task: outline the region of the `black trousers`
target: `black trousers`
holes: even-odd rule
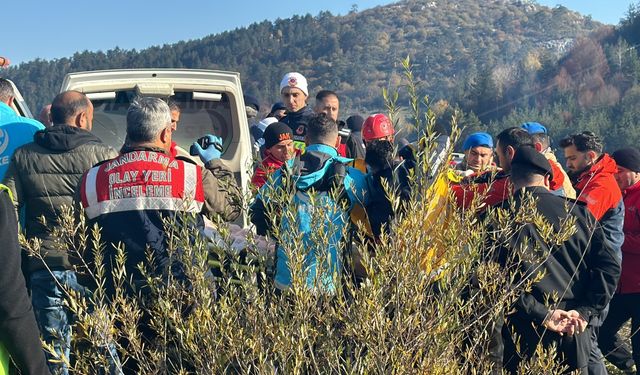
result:
[[[516,316],[511,316],[502,328],[503,351],[504,349],[503,363],[504,369],[511,374],[516,374],[520,362],[527,360],[535,356],[535,351],[538,344],[541,344],[544,348],[548,348],[552,345],[556,346],[559,355],[558,362],[569,367],[567,372],[572,372],[577,370],[579,374],[587,374],[587,368],[589,356],[591,348],[590,328],[585,332],[571,336],[566,335],[562,336],[556,333],[546,330],[542,327],[535,327],[530,320]],[[520,342],[517,346],[513,339],[514,333],[520,336]]]
[[[609,313],[601,328],[598,341],[601,349],[606,359],[620,369],[625,370],[631,368],[635,362],[637,369],[640,369],[640,293],[632,294],[615,294],[610,303],[610,308]],[[631,339],[633,350],[633,355],[628,346],[619,334],[619,329],[631,318]],[[636,374],[640,374],[639,370]]]

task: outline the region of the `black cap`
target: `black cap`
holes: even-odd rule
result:
[[[511,169],[523,169],[541,175],[548,175],[553,179],[553,172],[550,163],[545,156],[532,147],[528,146],[522,146],[517,149],[511,163]]]
[[[291,129],[288,125],[281,122],[276,122],[269,125],[266,129],[263,134],[263,138],[265,142],[264,145],[267,150],[282,141],[287,140],[293,140],[293,135]]]
[[[286,106],[281,102],[276,102],[272,107],[270,113],[273,113],[279,110],[286,110]]]
[[[348,117],[346,121],[346,123],[347,127],[353,131],[361,131],[363,123],[364,123],[364,119],[362,116],[358,115],[353,115],[349,117]]]
[[[615,160],[616,164],[634,172],[640,172],[640,151],[634,148],[626,148],[615,151],[611,156]]]

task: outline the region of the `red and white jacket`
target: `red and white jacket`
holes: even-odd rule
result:
[[[201,212],[204,200],[204,195],[202,181],[202,168],[195,164],[176,159],[164,153],[146,150],[137,150],[125,153],[90,169],[84,174],[81,185],[81,201],[87,217],[91,220],[106,215],[121,212],[147,210]]]

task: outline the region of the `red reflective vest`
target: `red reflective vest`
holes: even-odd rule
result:
[[[128,152],[92,168],[83,175],[81,187],[81,201],[87,217],[91,220],[106,214],[120,212],[146,210],[158,210],[192,212],[199,213],[204,203],[204,195],[202,181],[202,169],[197,165],[180,160],[160,152],[143,150]]]

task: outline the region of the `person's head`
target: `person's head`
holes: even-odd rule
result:
[[[49,127],[53,125],[50,114],[51,110],[51,104],[46,104],[48,105],[43,106],[38,116],[38,121],[40,121],[45,127]]]
[[[349,117],[348,117],[346,121],[346,126],[353,132],[361,132],[364,121],[363,117],[359,115],[353,115]]]
[[[603,149],[603,141],[591,131],[586,131],[581,133],[571,135],[561,140],[560,145],[564,150],[564,155],[566,160],[567,172],[570,176],[578,176],[588,169],[598,160],[602,153]]]
[[[243,96],[245,104],[245,108],[248,120],[249,119],[253,119],[257,117],[260,111],[259,100],[255,97],[251,95],[245,94]]]
[[[362,137],[365,144],[367,144],[371,141],[378,139],[385,139],[393,143],[395,131],[392,123],[388,117],[383,114],[375,114],[368,117],[364,122],[362,126]]]
[[[308,94],[307,80],[302,74],[295,72],[291,72],[286,74],[285,74],[280,84],[280,91],[282,100],[288,112],[297,112],[305,107]]]
[[[476,172],[484,170],[490,166],[491,166],[493,159],[494,146],[492,137],[488,133],[482,132],[477,132],[469,135],[465,140],[463,144],[463,150],[468,168]]]
[[[168,105],[170,109],[171,121],[171,125],[172,131],[176,131],[177,129],[178,124],[180,120],[181,110],[180,106],[173,100],[169,100]]]
[[[287,108],[282,102],[276,102],[272,107],[270,113],[265,117],[274,117],[278,120],[279,120],[286,116],[286,112]]]
[[[332,91],[328,90],[323,90],[318,92],[316,96],[316,100],[314,110],[317,113],[324,113],[335,121],[338,121],[340,102],[339,104],[339,99],[336,93]]]
[[[334,120],[322,113],[320,114],[315,114],[309,117],[306,127],[305,143],[308,145],[317,144],[322,144],[337,148],[340,142],[338,126]]]
[[[93,106],[91,102],[84,93],[77,91],[71,90],[60,93],[56,96],[51,103],[50,114],[51,121],[53,125],[69,125],[91,131],[93,118]]]
[[[365,158],[365,162],[371,172],[375,173],[391,167],[394,159],[394,148],[393,143],[385,139],[377,139],[369,142],[366,149]]]
[[[9,80],[2,78],[0,78],[0,102],[2,102],[10,106],[12,102],[15,95],[13,88]]]
[[[614,176],[621,190],[624,190],[640,182],[640,151],[635,148],[625,148],[616,151],[611,155],[618,167],[618,171]]]
[[[172,130],[170,108],[162,99],[151,97],[140,97],[133,100],[128,109],[126,118],[127,126],[127,139],[130,146],[143,145],[158,147],[163,149],[169,152],[171,145],[171,136]]]
[[[545,126],[537,122],[526,122],[521,125],[521,128],[527,131],[531,136],[534,143],[535,148],[540,152],[544,152],[549,149],[550,145],[550,140],[547,129]]]
[[[527,146],[534,147],[532,139],[527,131],[519,127],[512,127],[504,130],[496,136],[496,146],[495,150],[497,155],[500,167],[507,172],[511,170],[511,161],[515,154],[515,150],[523,146]]]
[[[289,126],[280,122],[275,122],[269,125],[268,125],[263,134],[265,153],[280,161],[286,161],[292,158],[294,152],[293,135]]]
[[[515,189],[519,189],[525,187],[539,186],[549,188],[550,181],[553,177],[553,173],[549,162],[543,154],[531,146],[522,146],[517,148],[511,161],[511,170],[510,177]]]

